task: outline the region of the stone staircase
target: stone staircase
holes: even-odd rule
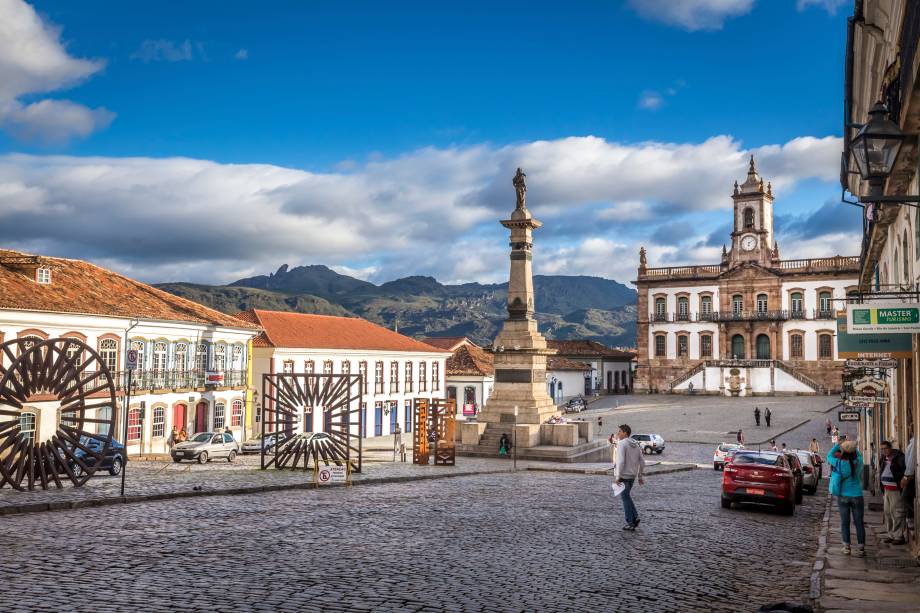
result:
[[[685,382],[701,371],[706,368],[707,363],[706,361],[702,361],[679,376],[673,379],[669,384],[669,391],[673,391],[675,387]]]
[[[499,442],[502,434],[506,434],[509,439],[513,441],[513,424],[508,424],[488,423],[484,432],[480,437],[479,445],[458,445],[458,451],[462,451],[464,456],[487,457],[497,457],[499,450]]]
[[[802,383],[814,389],[816,393],[821,394],[828,393],[825,387],[813,379],[796,370],[795,368],[781,360],[775,360],[776,367]]]

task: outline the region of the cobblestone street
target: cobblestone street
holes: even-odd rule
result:
[[[463,610],[630,611],[750,611],[767,602],[805,599],[825,497],[808,497],[793,518],[758,509],[722,510],[719,505],[719,474],[700,470],[651,477],[635,496],[643,522],[637,533],[623,533],[621,507],[609,490],[610,477],[521,472],[328,490],[294,491],[175,500],[101,508],[0,517],[0,611],[89,609],[163,611]]]

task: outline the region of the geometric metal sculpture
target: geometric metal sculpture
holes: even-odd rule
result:
[[[62,488],[62,476],[78,487],[86,483],[101,466],[105,453],[110,450],[116,415],[115,385],[110,372],[96,351],[79,340],[70,338],[59,338],[42,341],[26,338],[0,343],[0,488],[7,484],[18,490],[33,489],[39,484],[45,490],[52,484]],[[80,437],[92,438],[102,443],[102,450],[97,450],[85,445]],[[53,403],[58,405],[30,411],[30,404]],[[95,424],[92,430],[103,429],[103,434],[87,431],[87,424]],[[42,413],[55,410],[53,420]]]
[[[413,402],[414,406],[413,413],[413,463],[420,465],[428,465],[430,460],[429,441],[429,434],[431,425],[429,411],[429,400],[424,398],[416,398]]]
[[[430,402],[433,425],[433,432],[436,433],[434,448],[434,461],[435,465],[455,466],[456,403],[456,399],[434,399]]]
[[[263,406],[262,419],[262,437],[271,432],[282,432],[287,436],[272,449],[262,448],[261,463],[262,470],[270,467],[309,470],[320,463],[341,465],[350,464],[352,472],[360,473],[362,466],[362,435],[363,430],[362,397],[362,375],[290,373],[263,374],[262,389]],[[313,420],[313,410],[323,411],[323,431],[314,433],[302,427],[304,419]],[[266,460],[272,450],[275,454]]]

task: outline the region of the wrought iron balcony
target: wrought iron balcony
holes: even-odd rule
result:
[[[784,321],[788,319],[788,312],[784,310],[757,310],[753,311],[731,311],[714,313],[713,321],[723,322],[746,321]]]
[[[165,370],[137,370],[130,373],[131,392],[161,390],[180,390],[202,388],[207,386],[222,387],[241,387],[247,385],[247,372],[238,370],[208,371],[193,370],[189,371]],[[112,372],[116,390],[126,390],[128,386],[129,371]]]

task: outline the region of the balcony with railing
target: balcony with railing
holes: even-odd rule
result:
[[[247,372],[238,370],[213,371],[135,370],[130,373],[130,386],[133,394],[139,391],[154,391],[165,390],[176,391],[189,390],[210,387],[222,388],[247,386]],[[129,371],[119,371],[111,373],[117,390],[122,391],[128,389]],[[84,378],[90,375],[91,371],[85,371]]]
[[[786,273],[833,272],[850,272],[857,273],[860,268],[860,256],[832,256],[834,257],[781,260],[773,260],[769,267]],[[726,261],[721,264],[715,265],[683,266],[648,268],[639,267],[639,279],[651,281],[674,279],[717,279],[722,272],[729,270],[730,262]]]
[[[824,309],[798,310],[764,310],[716,311],[697,313],[654,313],[649,315],[649,321],[653,323],[698,322],[726,323],[731,322],[765,321],[774,322],[792,320],[832,320],[836,318],[836,313],[831,309]]]

